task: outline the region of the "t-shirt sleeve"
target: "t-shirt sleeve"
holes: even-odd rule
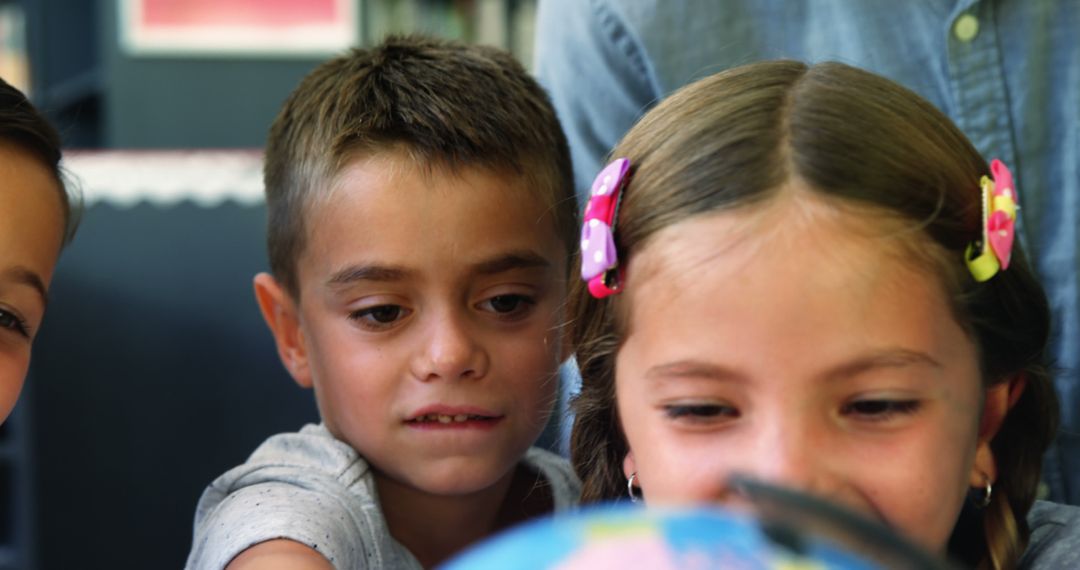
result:
[[[335,440],[322,426],[307,426],[301,432],[272,436],[256,450],[246,463],[227,472],[212,483],[203,493],[196,510],[192,547],[186,567],[192,570],[220,570],[243,551],[259,543],[275,539],[289,539],[306,545],[322,554],[337,568],[382,568],[384,547],[377,537],[388,536],[374,492],[367,483],[368,465],[348,446]]]
[[[198,512],[192,551],[187,564],[188,569],[222,569],[234,558],[245,550],[261,542],[282,538],[293,540],[309,546],[323,555],[337,568],[363,568],[362,542],[357,535],[356,524],[351,513],[336,500],[319,492],[284,483],[268,482],[245,487],[230,493],[205,512]]]

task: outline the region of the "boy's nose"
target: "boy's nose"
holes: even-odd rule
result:
[[[464,318],[456,315],[444,315],[433,321],[424,346],[420,348],[418,356],[415,360],[414,371],[417,378],[424,381],[431,381],[440,379],[479,378],[486,375],[489,362],[488,356]]]

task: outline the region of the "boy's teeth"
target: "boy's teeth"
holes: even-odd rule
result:
[[[471,419],[480,419],[480,416],[473,416],[465,414],[448,415],[446,414],[428,414],[423,416],[418,417],[415,421],[430,422],[437,422],[442,424],[446,424],[454,422],[463,422],[468,421]]]

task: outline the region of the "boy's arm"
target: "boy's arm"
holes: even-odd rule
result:
[[[315,550],[305,545],[295,541],[286,539],[276,539],[257,544],[244,551],[231,561],[225,570],[334,570],[334,566],[323,556]]]

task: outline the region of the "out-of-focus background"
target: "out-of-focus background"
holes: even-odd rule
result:
[[[260,151],[270,123],[287,94],[313,66],[352,45],[371,45],[389,33],[418,31],[507,48],[527,65],[531,60],[535,0],[0,0],[0,76],[24,90],[62,132],[72,186],[81,192],[86,206],[77,238],[61,257],[26,388],[13,416],[0,427],[0,569],[178,568],[188,552],[195,504],[206,483],[243,459],[269,434],[291,430],[318,419],[311,394],[296,387],[280,365],[251,294],[251,277],[266,268]]]

